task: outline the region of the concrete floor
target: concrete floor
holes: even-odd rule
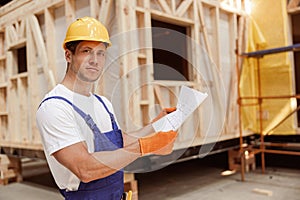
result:
[[[296,200],[300,199],[300,169],[274,168],[267,168],[266,173],[262,174],[260,169],[247,173],[245,177],[245,181],[241,183],[241,175],[238,173],[228,176],[221,176],[222,169],[214,167],[201,166],[201,162],[193,161],[189,163],[182,163],[178,166],[171,166],[158,172],[140,175],[136,175],[138,179],[145,180],[139,182],[139,195],[140,199],[145,200],[161,199],[166,200],[181,200],[185,199],[194,200],[273,200]]]
[[[135,174],[138,181],[139,191],[139,200],[181,200],[185,199],[194,200],[290,200],[300,200],[300,167],[296,165],[288,168],[285,166],[268,166],[265,174],[262,174],[259,166],[256,170],[246,174],[246,180],[241,182],[239,173],[228,176],[222,176],[221,173],[226,167],[225,156],[211,156],[208,158],[193,160],[175,164],[155,172],[140,174]],[[12,183],[6,186],[0,186],[0,200],[58,200],[63,199],[57,190],[52,178],[44,164],[40,164],[40,169],[29,167],[23,172],[27,175],[22,183]],[[294,159],[290,163],[296,163]],[[38,175],[37,171],[41,172]]]

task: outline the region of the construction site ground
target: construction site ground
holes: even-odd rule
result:
[[[288,199],[295,200],[300,199],[300,167],[295,163],[299,163],[300,158],[296,156],[270,155],[266,155],[266,172],[262,175],[259,161],[256,169],[245,174],[245,181],[241,182],[241,174],[237,173],[223,177],[221,174],[226,168],[226,156],[224,152],[220,154],[213,155],[200,159],[196,159],[174,164],[155,172],[136,174],[136,178],[138,181],[138,188],[139,200],[183,200],[187,199],[192,200],[252,200],[283,200]],[[33,163],[28,163],[23,169],[24,179],[21,183],[11,183],[5,186],[0,186],[0,200],[55,200],[63,199],[59,193],[45,163],[40,161]]]

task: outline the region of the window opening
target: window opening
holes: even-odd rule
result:
[[[27,61],[26,46],[21,48],[16,49],[17,56],[18,72],[19,73],[27,72]]]
[[[0,3],[0,7],[5,5],[11,2],[13,0],[1,0]]]
[[[188,72],[187,51],[187,40],[185,36],[187,33],[187,28],[185,27],[156,20],[152,19],[151,21],[152,25],[152,39],[153,51],[154,73],[154,80],[173,80],[186,81],[189,79]]]

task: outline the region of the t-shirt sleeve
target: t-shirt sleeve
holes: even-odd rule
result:
[[[84,141],[84,139],[79,132],[79,129],[76,127],[77,125],[75,117],[75,112],[72,107],[65,102],[58,100],[49,100],[44,102],[38,110],[36,117],[37,125],[39,129],[46,154],[50,155],[59,150],[66,147],[79,142]]]

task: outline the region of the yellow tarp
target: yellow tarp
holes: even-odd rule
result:
[[[261,96],[273,96],[292,95],[292,67],[289,60],[289,53],[277,53],[279,54],[266,55],[262,58],[258,59],[254,58],[250,58],[244,59],[242,70],[240,87],[241,91],[241,96],[248,96],[254,97],[258,96],[258,77],[257,73],[259,65],[261,85]],[[252,0],[252,12],[249,18],[248,29],[248,38],[246,52],[251,52],[259,50],[288,46],[288,21],[286,11],[286,0]],[[290,117],[272,131],[270,131],[292,111],[296,108],[295,100],[287,99],[264,99],[262,103],[263,117],[263,127],[264,133],[275,134],[295,134],[295,114]],[[260,133],[259,112],[258,106],[242,106],[242,112],[243,130],[250,130]],[[243,100],[243,104],[248,103],[254,104],[259,102],[255,100]]]

